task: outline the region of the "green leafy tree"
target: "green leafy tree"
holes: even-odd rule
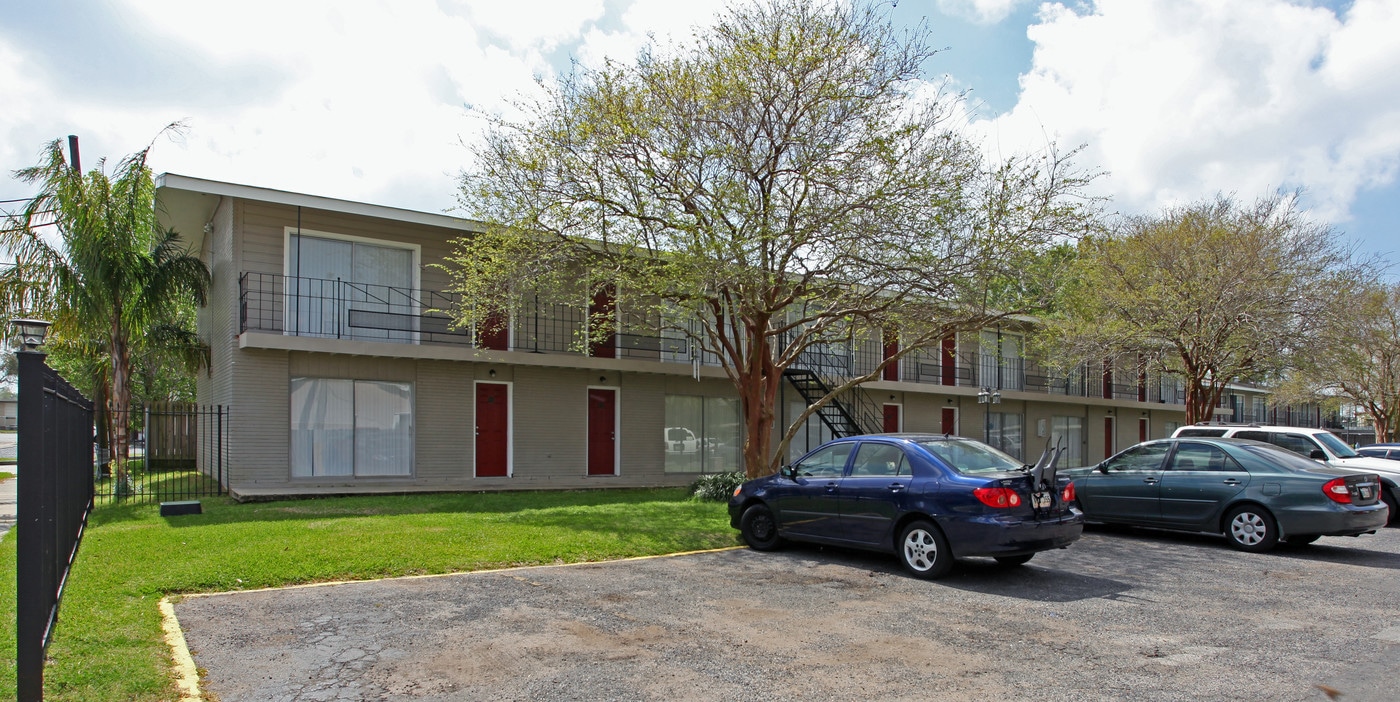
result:
[[[109,177],[103,161],[84,175],[67,163],[60,140],[46,145],[39,165],[14,172],[21,181],[38,185],[38,194],[19,212],[6,218],[0,244],[17,263],[0,274],[0,308],[8,317],[37,316],[52,320],[55,346],[84,360],[100,402],[115,417],[128,417],[133,387],[133,353],[160,342],[152,333],[180,320],[182,305],[203,304],[211,276],[203,263],[184,249],[179,235],[158,225],[154,179],[146,160],[150,147],[123,159]],[[125,458],[129,433],[124,421],[109,422],[112,458]]]
[[[1379,442],[1392,442],[1400,431],[1400,283],[1388,285],[1370,281],[1359,286],[1359,290],[1349,286],[1338,288],[1334,293],[1340,313],[1329,319],[1330,324],[1321,335],[1332,343],[1319,344],[1313,353],[1302,359],[1280,388],[1280,397],[1288,401],[1326,401],[1332,404],[1351,404],[1370,419]]]
[[[1059,238],[1084,230],[1098,203],[1078,192],[1090,180],[1054,149],[993,163],[957,129],[958,96],[942,95],[918,79],[923,65],[933,54],[925,28],[906,34],[895,31],[881,9],[858,4],[777,0],[732,7],[686,46],[654,47],[632,62],[582,70],[549,87],[539,102],[523,104],[521,120],[497,119],[462,181],[461,204],[470,215],[489,224],[487,233],[458,240],[446,266],[467,305],[455,312],[462,325],[490,324],[524,297],[575,305],[598,294],[614,299],[625,318],[645,320],[715,356],[737,390],[745,426],[743,456],[747,476],[775,470],[803,419],[834,397],[879,376],[884,366],[951,333],[1036,307],[1053,280],[1033,286],[1012,285],[1026,263]],[[778,435],[774,429],[782,373],[810,350],[872,333],[897,333],[901,351],[868,374],[849,378]],[[614,317],[591,318],[584,335],[606,332]]]
[[[1356,263],[1329,226],[1313,222],[1298,209],[1296,196],[1274,195],[1247,205],[1225,196],[1166,210],[1159,216],[1129,217],[1116,232],[1083,239],[1071,283],[1059,300],[1058,314],[1046,328],[1053,337],[1049,345],[1065,366],[1088,358],[1126,361],[1136,370],[1144,362],[1158,371],[1185,379],[1187,423],[1211,419],[1226,385],[1232,382],[1278,383],[1294,365],[1325,345],[1339,342],[1321,333],[1340,311],[1333,291],[1371,275],[1367,266]]]

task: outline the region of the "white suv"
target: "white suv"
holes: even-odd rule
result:
[[[1267,442],[1334,466],[1379,474],[1385,487],[1382,493],[1383,500],[1390,507],[1390,524],[1400,524],[1400,466],[1400,461],[1364,456],[1357,453],[1333,433],[1324,429],[1282,426],[1249,425],[1194,424],[1180,427],[1173,433],[1172,437],[1218,437],[1257,440]]]

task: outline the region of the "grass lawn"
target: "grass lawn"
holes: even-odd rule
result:
[[[178,700],[170,673],[170,653],[163,641],[157,603],[162,595],[272,587],[291,584],[477,570],[510,566],[593,561],[737,545],[723,503],[691,501],[678,489],[357,497],[241,504],[222,499],[203,499],[204,515],[161,518],[156,505],[107,505],[94,512],[65,594],[45,676],[47,700]],[[15,539],[13,533],[0,542],[0,609],[0,699],[15,698]]]

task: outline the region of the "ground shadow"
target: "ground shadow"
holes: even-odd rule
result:
[[[1004,566],[989,558],[966,558],[957,561],[948,575],[930,582],[930,586],[942,586],[972,592],[1036,601],[1067,602],[1116,596],[1136,587],[1130,583],[1087,575],[1055,567],[1036,565],[1034,561],[1024,566]],[[917,580],[900,566],[896,555],[814,544],[791,543],[781,552],[795,557],[810,558],[830,564],[841,565]]]

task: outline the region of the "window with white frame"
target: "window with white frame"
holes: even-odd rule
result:
[[[1022,416],[1016,413],[1003,413],[993,412],[988,415],[986,443],[1018,459],[1023,457],[1022,445],[1023,441]]]
[[[1085,442],[1084,427],[1084,418],[1077,416],[1052,416],[1052,446],[1062,446],[1065,450],[1058,466],[1066,468],[1084,466],[1084,446]]]
[[[740,414],[738,401],[730,398],[679,395],[666,395],[665,400],[665,426],[664,430],[665,472],[715,473],[741,470]]]
[[[1021,336],[996,330],[983,330],[980,336],[979,385],[1003,389],[1020,390],[1024,388],[1024,363]]]
[[[291,380],[291,477],[351,476],[356,477],[411,476],[414,457],[413,404],[413,383],[302,377]]]
[[[408,244],[400,244],[322,233],[315,234],[290,227],[287,232],[285,323],[286,332],[293,335],[407,342],[413,341],[420,311],[416,286],[418,247]]]

